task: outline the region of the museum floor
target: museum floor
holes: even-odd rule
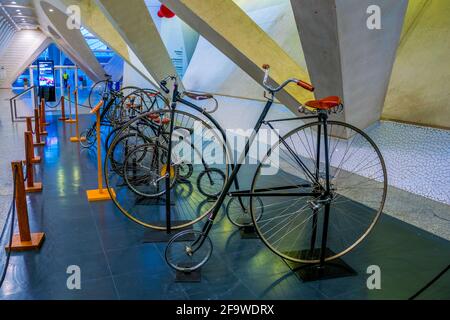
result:
[[[202,270],[202,283],[176,283],[174,273],[166,264],[163,257],[164,244],[149,244],[142,241],[146,230],[125,218],[111,202],[88,203],[84,191],[95,186],[95,154],[69,142],[73,128],[63,125],[52,116],[48,129],[47,146],[40,152],[44,162],[37,168],[37,177],[44,183],[44,193],[29,195],[29,212],[32,230],[46,231],[46,240],[40,252],[13,253],[4,286],[0,289],[0,299],[407,299],[419,290],[450,263],[450,241],[443,239],[450,228],[445,216],[449,214],[448,205],[396,188],[391,188],[386,210],[389,214],[383,215],[376,227],[363,244],[344,257],[345,261],[358,272],[358,276],[303,283],[299,281],[283,260],[273,254],[257,239],[241,239],[239,231],[232,227],[222,211],[212,233],[214,253],[210,261]],[[22,140],[23,124],[10,125],[6,103],[2,102],[0,129],[2,136],[0,182],[0,208],[3,215],[9,203],[11,192],[9,161],[23,158]],[[423,299],[450,299],[450,274],[449,272],[418,298]],[[441,226],[440,237],[403,221],[414,220],[418,226],[421,220],[415,217],[421,213],[434,218]],[[66,270],[69,265],[77,265],[81,267],[82,290],[68,290],[66,284],[67,277]],[[365,284],[369,275],[365,272],[370,265],[378,265],[381,269],[381,290],[369,290]],[[81,124],[85,126],[93,120],[84,114]]]

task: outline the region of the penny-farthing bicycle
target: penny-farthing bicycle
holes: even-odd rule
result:
[[[329,262],[347,253],[357,246],[372,230],[382,211],[386,197],[387,177],[384,161],[378,148],[368,135],[359,129],[349,124],[328,119],[331,114],[342,112],[343,106],[340,97],[328,97],[324,99],[311,101],[299,106],[299,110],[304,116],[285,119],[269,120],[265,119],[274,101],[275,94],[289,84],[294,83],[309,91],[315,90],[312,86],[298,79],[289,79],[276,88],[269,85],[269,66],[265,64],[263,85],[268,93],[266,104],[245,147],[244,151],[230,175],[216,203],[207,213],[208,219],[200,230],[186,230],[175,235],[169,242],[165,251],[166,262],[174,269],[184,272],[191,272],[203,266],[211,256],[213,248],[212,242],[208,235],[221,206],[227,196],[248,198],[251,219],[260,238],[270,250],[281,257],[292,262],[311,264]],[[259,162],[249,191],[230,192],[233,183],[262,125],[271,129],[278,135],[278,140]],[[308,123],[301,125],[282,136],[274,130],[278,122],[303,121]],[[264,208],[262,216],[260,208]]]

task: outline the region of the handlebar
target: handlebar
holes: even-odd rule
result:
[[[170,80],[175,80],[176,82],[176,77],[174,76],[167,76],[167,77],[162,80],[161,80],[160,84],[160,88],[167,94],[171,93],[170,92],[170,90],[171,89],[167,88],[167,82],[170,78]]]
[[[264,64],[262,67],[263,71],[264,69],[264,74],[263,87],[267,90],[273,93],[275,93],[281,91],[284,87],[290,83],[295,83],[299,86],[300,86],[306,90],[313,92],[315,88],[310,84],[298,79],[292,78],[289,79],[285,81],[277,87],[273,87],[268,84],[269,77],[270,67],[268,64]]]
[[[166,84],[167,86],[167,81],[164,80],[160,82],[160,86],[163,91],[167,94],[171,91],[167,88]]]

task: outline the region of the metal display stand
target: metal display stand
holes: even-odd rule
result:
[[[171,178],[172,139],[172,135],[174,128],[174,117],[176,105],[175,103],[172,103],[170,107],[170,118],[171,120],[169,126],[168,152],[166,165],[165,190],[165,199],[155,199],[159,203],[164,205],[165,215],[165,221],[160,223],[161,227],[165,226],[165,230],[155,230],[151,229],[147,230],[144,236],[143,243],[150,243],[167,242],[173,237],[172,228],[172,219],[171,215],[176,210],[174,206],[176,202],[172,201]],[[192,229],[192,225],[185,228],[177,229],[177,232],[180,231]],[[184,224],[189,221],[183,221],[181,220],[177,222]],[[187,240],[195,240],[193,238]]]
[[[319,263],[313,264],[307,264],[297,263],[286,260],[285,261],[290,268],[296,275],[300,279],[304,282],[329,279],[342,277],[353,276],[357,275],[357,272],[341,259],[339,258],[333,260],[329,262],[325,261],[327,257],[334,256],[335,254],[327,245],[330,209],[329,204],[325,204],[325,214],[323,224],[321,247],[317,249],[315,246],[317,230],[317,223],[312,231],[310,248],[311,249],[293,252],[289,252],[290,257],[294,255],[301,259],[302,257],[311,260],[315,260],[319,259]]]

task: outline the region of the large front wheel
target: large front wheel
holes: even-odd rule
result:
[[[276,254],[290,261],[302,263],[319,263],[322,252],[326,261],[330,261],[347,253],[357,246],[371,231],[380,216],[385,202],[387,186],[387,176],[384,161],[378,148],[367,134],[355,127],[345,123],[334,121],[328,121],[326,134],[322,123],[318,122],[310,123],[293,130],[280,139],[265,156],[258,167],[253,180],[251,191],[259,197],[254,197],[250,207],[252,219],[257,232],[264,243]],[[264,214],[260,219],[258,212],[257,198],[262,199],[264,207]],[[327,248],[324,254],[321,250],[322,239],[326,233]],[[324,230],[324,218],[329,217],[327,230]],[[327,178],[326,162],[329,163],[329,173]],[[326,158],[328,148],[328,161]]]

